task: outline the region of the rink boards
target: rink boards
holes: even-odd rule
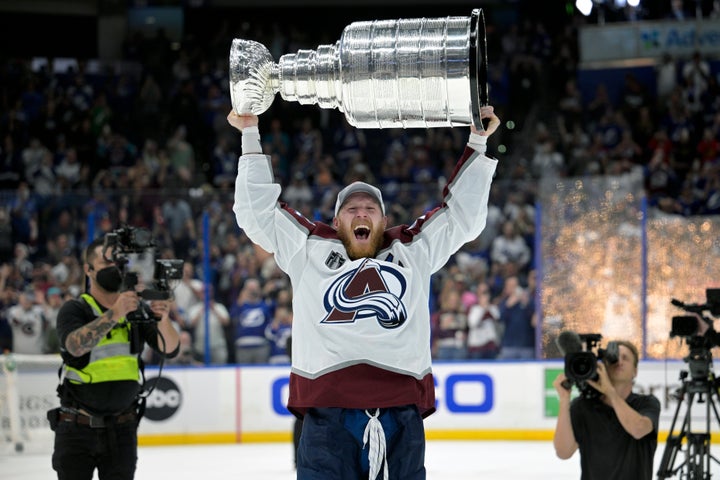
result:
[[[148,399],[146,414],[140,425],[139,440],[141,445],[290,441],[293,418],[286,408],[289,366],[236,366],[201,368],[165,367],[157,379],[158,369],[146,368],[148,386],[158,381]],[[425,420],[427,439],[551,440],[557,412],[557,398],[551,381],[564,368],[561,360],[531,362],[498,362],[436,363],[433,368],[436,380],[437,411]],[[58,403],[55,394],[57,375],[55,370],[23,372],[19,376],[20,416],[26,432],[42,437],[48,429],[45,411]],[[655,394],[661,402],[660,437],[665,439],[679,402],[672,396],[681,385],[680,373],[687,370],[687,364],[681,361],[647,361],[640,364],[635,391]],[[706,410],[720,401],[699,403],[700,395],[695,394],[692,404],[691,431],[707,431]],[[5,431],[8,424],[6,393],[3,388],[0,392],[0,421]],[[679,411],[680,417],[673,431],[677,434],[689,403],[687,395]],[[710,409],[710,431],[720,430],[720,421]],[[694,390],[712,386],[711,382],[701,381]]]

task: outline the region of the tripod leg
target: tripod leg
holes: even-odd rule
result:
[[[666,441],[666,445],[657,474],[657,479],[664,479],[669,478],[675,475],[673,468],[677,455],[680,450],[682,441],[682,437],[678,435],[669,435]]]
[[[690,433],[688,436],[688,461],[687,478],[695,480],[704,480],[706,471],[706,463],[709,463],[707,455],[708,455],[710,437],[709,433]],[[707,472],[709,475],[709,467]]]
[[[717,407],[713,398],[713,394],[720,398],[720,393],[716,388],[709,396],[709,402],[711,405],[716,419],[720,426],[720,415],[718,411]],[[709,438],[708,449],[708,453],[709,459],[711,459],[717,463],[720,464],[719,460],[711,454],[710,455],[709,451],[711,440]],[[708,433],[710,434],[711,430],[710,427],[710,421],[708,417]],[[708,460],[708,474],[710,471],[710,463]],[[716,383],[712,384],[716,387]]]
[[[681,451],[681,446],[686,434],[690,410],[689,406],[684,419],[678,435],[673,433],[686,392],[685,383],[679,391],[678,400],[678,404],[674,413],[669,433],[666,441],[666,445],[657,474],[658,480],[673,477],[679,471],[686,462],[681,463],[676,469],[674,467],[678,452]],[[689,401],[688,406],[692,403],[694,393],[689,393]]]

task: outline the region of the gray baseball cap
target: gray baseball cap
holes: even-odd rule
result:
[[[383,215],[385,215],[385,207],[382,198],[381,191],[376,187],[361,181],[356,181],[347,186],[340,191],[337,197],[335,208],[335,215],[336,217],[344,203],[350,196],[356,193],[365,193],[371,195],[377,201],[381,208]]]

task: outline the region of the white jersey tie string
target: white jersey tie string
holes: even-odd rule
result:
[[[380,409],[377,409],[374,415],[367,410],[365,412],[369,419],[363,435],[363,450],[369,442],[369,480],[376,480],[381,467],[383,467],[383,480],[388,480],[389,476],[386,454],[386,443],[385,434],[381,422],[379,421]]]

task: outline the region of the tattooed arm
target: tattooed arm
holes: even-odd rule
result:
[[[120,293],[112,307],[107,310],[104,314],[92,321],[68,333],[64,342],[65,350],[74,357],[79,357],[88,353],[127,313],[136,310],[138,306],[138,297],[136,292],[130,291]],[[58,323],[60,323],[60,314],[58,318]]]

